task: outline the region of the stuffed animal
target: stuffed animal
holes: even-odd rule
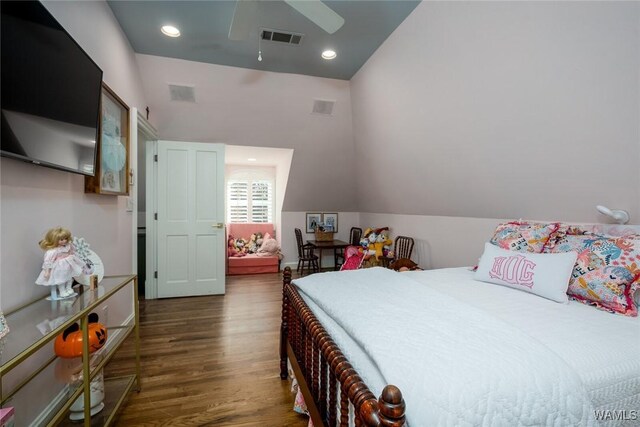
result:
[[[231,235],[230,234],[228,238],[228,242],[227,255],[230,257],[241,257],[246,255],[245,253],[238,250],[237,243],[236,239]]]
[[[279,254],[280,248],[278,242],[267,233],[264,238],[262,244],[258,250],[257,255],[260,256],[271,256]]]
[[[248,242],[247,240],[242,238],[238,238],[235,242],[235,246],[238,252],[242,253],[244,257],[247,253],[247,249],[248,250],[247,246]]]
[[[399,272],[417,270],[422,270],[417,264],[409,259],[405,258],[401,258],[390,263],[389,268]]]
[[[259,248],[257,244],[257,236],[255,233],[251,234],[250,239],[247,245],[247,252],[251,254],[256,253]]]

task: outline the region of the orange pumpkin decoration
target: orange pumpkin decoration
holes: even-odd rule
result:
[[[54,344],[54,350],[56,355],[63,358],[72,358],[82,356],[83,344],[82,330],[79,325],[76,323],[66,329],[63,333],[56,337]],[[105,326],[98,322],[98,315],[92,312],[88,317],[89,352],[92,353],[103,347],[106,342],[107,336],[107,330]]]

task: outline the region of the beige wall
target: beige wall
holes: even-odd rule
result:
[[[92,247],[102,258],[107,274],[131,273],[132,267],[132,213],[126,211],[125,197],[104,196],[84,194],[84,180],[83,176],[32,165],[3,157],[0,161],[0,231],[1,235],[0,286],[0,309],[7,311],[48,293],[48,289],[33,284],[42,266],[43,252],[37,245],[47,229],[59,225],[66,226],[76,235],[85,237]],[[104,71],[103,79],[131,107],[145,108],[145,101],[133,51],[106,3],[101,1],[95,2],[61,2],[51,1],[44,4],[55,17]]]
[[[636,2],[422,2],[377,51],[351,81],[354,136],[358,170],[371,172],[357,174],[358,210],[365,212],[487,218],[547,218],[571,221],[596,222],[605,220],[595,210],[596,203],[630,211],[633,223],[640,221],[640,139],[639,134],[640,4]]]

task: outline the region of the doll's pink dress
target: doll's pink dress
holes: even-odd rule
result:
[[[35,283],[44,286],[51,286],[64,284],[73,278],[83,274],[84,270],[85,264],[75,253],[74,248],[69,244],[47,250],[44,257],[43,270],[38,277]],[[52,269],[48,279],[45,278],[45,270]]]

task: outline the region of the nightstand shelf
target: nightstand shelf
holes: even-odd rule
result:
[[[58,301],[38,300],[5,316],[12,331],[2,340],[0,372],[1,400],[3,406],[14,406],[16,425],[27,425],[32,424],[52,426],[72,423],[68,420],[69,408],[81,394],[85,393],[84,426],[110,425],[132,388],[140,389],[139,323],[138,318],[137,279],[136,275],[104,277],[97,289],[84,288],[84,292],[72,299]],[[53,354],[52,341],[70,325],[80,321],[84,343],[88,342],[87,317],[115,295],[122,292],[131,293],[133,301],[133,313],[122,325],[106,325],[108,337],[106,344],[101,349],[90,355],[86,344],[82,357],[71,359],[58,358]],[[101,371],[118,349],[133,332],[135,337],[136,371],[134,375],[109,379],[105,378],[105,388],[104,409],[91,418],[89,405],[90,383]],[[74,381],[69,380],[70,371],[81,378]],[[39,349],[49,345],[51,352]]]

